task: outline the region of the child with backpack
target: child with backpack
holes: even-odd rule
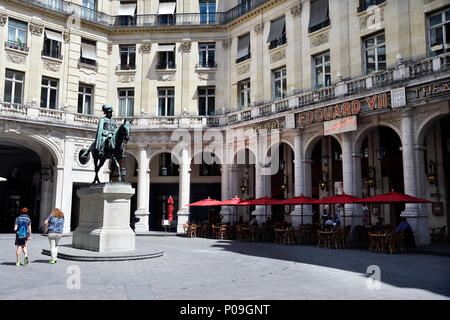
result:
[[[21,251],[23,251],[24,257],[24,265],[28,265],[29,261],[27,253],[27,243],[31,238],[31,221],[28,215],[28,209],[23,207],[20,211],[20,216],[16,217],[14,230],[16,233],[15,245],[17,246],[16,257],[16,266],[20,266],[20,261]]]

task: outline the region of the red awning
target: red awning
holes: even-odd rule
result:
[[[202,200],[186,205],[189,206],[219,206],[221,205],[221,201],[213,199],[210,199],[209,197],[206,199]]]
[[[244,201],[239,204],[241,205],[283,205],[282,200],[275,199],[269,198],[265,196],[265,197],[255,199],[251,200],[242,200]]]
[[[332,196],[321,199],[320,199],[315,203],[318,204],[339,204],[354,203],[358,203],[358,202],[363,199],[348,194],[342,193],[344,194],[336,195]]]
[[[229,200],[220,201],[219,205],[230,206],[244,205],[241,203],[246,200],[241,199],[237,197],[234,198],[228,199]]]
[[[396,192],[391,192],[389,193],[375,196],[363,199],[357,202],[359,203],[432,203],[432,201],[427,200],[404,194]]]
[[[287,205],[292,205],[311,204],[316,204],[318,200],[310,197],[305,196],[302,194],[299,196],[287,199],[282,201],[282,204]]]

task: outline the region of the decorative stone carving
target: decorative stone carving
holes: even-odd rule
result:
[[[326,43],[329,41],[329,32],[324,32],[326,33],[323,33],[311,38],[310,41],[311,47],[317,47]]]
[[[60,64],[48,61],[44,61],[43,64],[45,69],[51,71],[55,72],[59,72],[60,68]]]
[[[94,70],[80,67],[80,71],[79,80],[82,82],[90,84],[95,84],[96,78],[96,71]]]
[[[254,30],[256,33],[260,33],[263,32],[264,26],[264,22],[259,22],[261,23],[257,23],[254,28]]]
[[[367,10],[367,14],[361,17],[360,20],[360,30],[370,29],[370,30],[374,31],[380,29],[381,29],[381,24],[384,20],[384,9],[383,9],[376,7],[373,9]]]
[[[189,52],[191,51],[191,47],[192,43],[190,40],[183,40],[181,43],[181,48],[183,52]]]
[[[141,43],[140,50],[142,54],[149,54],[151,52],[151,48],[152,44],[151,42],[147,42],[142,44]]]
[[[158,73],[158,81],[174,81],[175,79],[175,73]]]
[[[107,54],[110,55],[111,55],[113,46],[113,43],[112,42],[108,42],[107,45]]]
[[[274,53],[270,56],[271,63],[273,63],[277,62],[286,58],[286,50],[282,50]]]
[[[215,80],[216,76],[215,78],[215,73],[207,72],[199,72],[198,75],[198,79],[201,80]]]
[[[231,45],[231,41],[232,42],[231,38],[227,38],[227,39],[222,40],[222,46],[224,49],[228,49]]]
[[[36,22],[31,22],[30,25],[30,30],[32,34],[39,36],[41,36],[43,32],[44,26],[43,24],[35,23]]]
[[[299,3],[295,5],[290,8],[290,10],[291,14],[295,17],[298,16],[300,16],[302,7],[302,5],[303,4]]]
[[[118,76],[118,77],[117,81],[121,83],[130,83],[135,81],[135,76],[133,75],[122,75]]]
[[[237,68],[237,74],[240,75],[248,73],[250,70],[250,64],[248,63],[246,64],[241,66]]]
[[[16,64],[25,64],[26,62],[26,57],[28,56],[24,55],[11,53],[8,53],[7,56],[8,60]]]
[[[64,42],[68,43],[69,41],[70,43],[70,33],[68,31],[64,31],[62,35],[63,35],[63,38]]]
[[[2,12],[0,14],[0,26],[4,26],[6,23],[7,18],[7,14]]]

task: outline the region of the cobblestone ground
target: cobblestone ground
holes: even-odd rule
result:
[[[290,246],[268,243],[254,243],[196,238],[141,236],[136,238],[136,247],[145,246],[166,251],[163,257],[147,260],[112,262],[78,262],[59,259],[56,265],[48,265],[49,257],[41,254],[41,250],[48,247],[47,237],[35,234],[29,246],[30,265],[16,267],[15,262],[14,234],[0,234],[0,299],[192,299],[196,300],[223,299],[390,299],[450,299],[450,257],[413,254],[395,255],[372,253],[365,250],[348,249],[340,250],[328,249],[311,246]],[[380,288],[368,289],[374,285],[368,277],[367,268],[373,265],[380,267]],[[59,245],[70,245],[72,237],[63,237]],[[75,281],[79,275],[80,285],[78,289]]]

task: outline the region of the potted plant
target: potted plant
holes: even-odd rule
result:
[[[129,70],[130,68],[130,64],[125,64],[124,67],[125,70]]]
[[[24,49],[24,45],[21,41],[20,38],[17,38],[17,42],[18,46],[22,52]],[[14,49],[18,49],[17,47]]]

